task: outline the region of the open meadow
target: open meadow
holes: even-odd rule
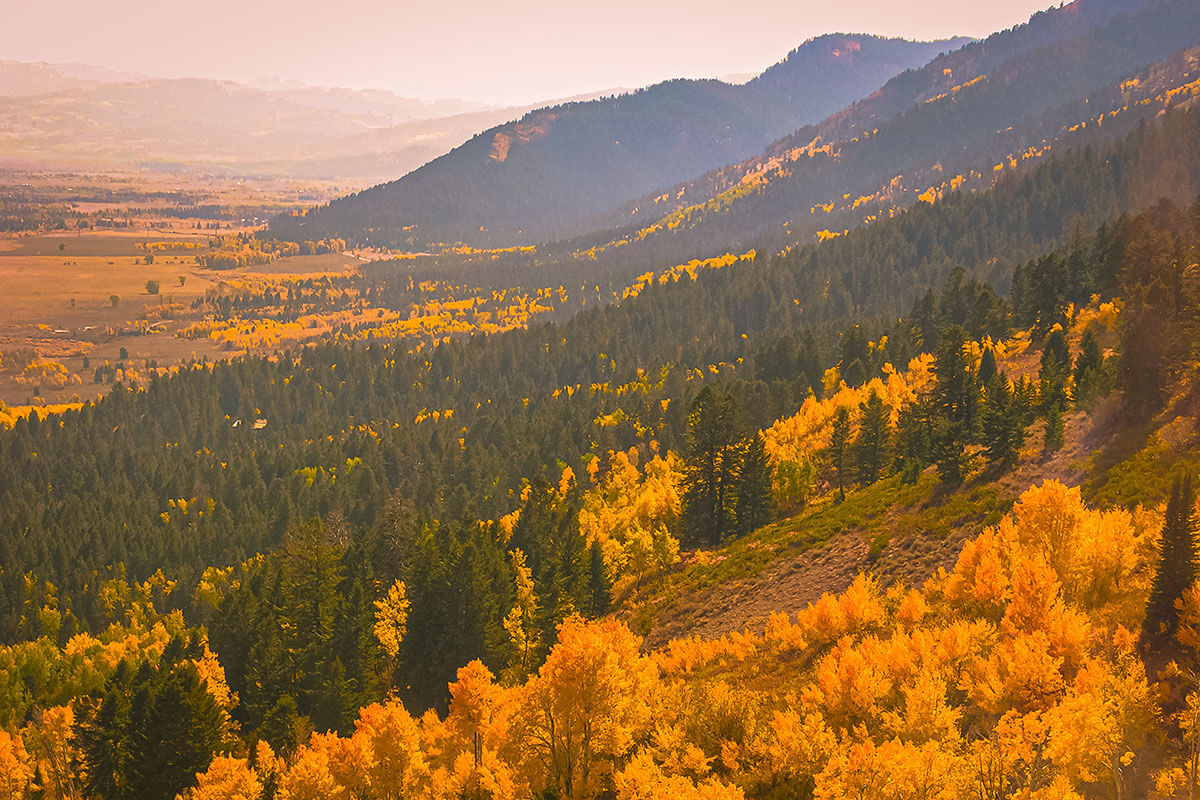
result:
[[[243,238],[269,215],[311,199],[316,191],[238,181],[208,182],[184,190],[148,183],[135,191],[136,183],[115,178],[43,175],[37,182],[0,187],[29,225],[0,235],[0,403],[10,406],[74,403],[101,396],[118,380],[140,382],[152,371],[206,359],[213,360],[244,352],[204,336],[180,338],[180,329],[213,312],[204,302],[247,283],[261,288],[318,275],[349,275],[361,260],[339,252],[301,254],[257,253],[243,266],[215,263],[216,259],[237,257]],[[62,202],[68,189],[88,200]],[[64,185],[68,182],[86,184],[86,188]]]

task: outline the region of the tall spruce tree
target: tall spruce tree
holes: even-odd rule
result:
[[[693,403],[689,417],[689,440],[683,473],[682,519],[684,539],[691,544],[705,543],[718,544],[724,536],[734,530],[734,506],[742,451],[741,410],[732,395],[706,386]]]
[[[771,516],[771,467],[766,453],[764,436],[759,432],[749,439],[745,445],[738,482],[735,509],[735,519],[739,535],[745,535],[770,522]]]
[[[1080,355],[1076,358],[1073,372],[1074,388],[1072,399],[1074,406],[1081,410],[1091,410],[1100,394],[1101,388],[1101,369],[1103,365],[1103,355],[1095,338],[1089,330],[1082,335]]]
[[[966,333],[960,326],[951,325],[943,333],[934,365],[937,384],[933,392],[933,405],[936,416],[931,439],[931,453],[943,482],[954,485],[961,482],[970,470],[972,460],[965,447],[977,438],[979,398],[979,389],[965,351]]]
[[[865,485],[873,484],[879,477],[885,462],[885,453],[890,439],[890,413],[877,392],[873,390],[867,399],[860,407],[859,433],[855,441],[855,447],[859,481]]]
[[[983,440],[988,462],[1001,467],[1009,467],[1016,462],[1025,437],[1024,411],[1014,389],[1003,375],[996,375],[988,385],[985,397],[982,426]]]
[[[1152,651],[1167,648],[1178,627],[1179,617],[1176,601],[1195,583],[1197,575],[1196,528],[1194,513],[1194,496],[1189,475],[1176,479],[1167,506],[1160,545],[1160,557],[1152,583],[1142,633],[1143,646]]]
[[[847,476],[851,423],[849,409],[845,406],[839,406],[835,412],[829,449],[829,456],[835,472],[836,483],[839,495],[839,501],[845,501],[845,487]]]

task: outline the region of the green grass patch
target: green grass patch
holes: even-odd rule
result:
[[[1085,500],[1102,507],[1121,506],[1130,507],[1140,504],[1153,505],[1165,501],[1176,476],[1182,474],[1197,475],[1200,471],[1200,452],[1193,446],[1175,447],[1166,444],[1154,433],[1151,425],[1147,424],[1124,432],[1110,445],[1092,456],[1088,466],[1088,476],[1083,485]]]

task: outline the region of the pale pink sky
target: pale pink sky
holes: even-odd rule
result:
[[[792,0],[409,0],[63,0],[0,0],[0,60],[79,62],[163,76],[205,76],[239,80],[276,76],[327,85],[388,88],[408,96],[469,98],[493,102],[523,102],[621,86],[637,87],[670,77],[700,77],[760,71],[806,39],[827,32],[856,32],[927,39],[959,35],[980,36],[1025,21],[1033,12],[1048,7],[1048,0],[908,0]]]

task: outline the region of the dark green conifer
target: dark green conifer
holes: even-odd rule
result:
[[[846,406],[840,406],[836,409],[832,427],[832,432],[830,444],[828,450],[831,463],[835,473],[836,484],[840,502],[845,500],[845,486],[847,481],[848,455],[851,427],[851,422],[849,410]]]
[[[860,413],[859,432],[855,442],[859,481],[866,486],[878,480],[884,464],[884,458],[890,435],[890,413],[877,392],[873,390],[867,400],[861,404]]]
[[[1002,467],[1012,466],[1016,461],[1025,436],[1024,414],[1018,397],[1004,376],[996,375],[989,384],[986,392],[983,416],[983,441],[988,461]]]
[[[1194,497],[1189,475],[1176,479],[1167,506],[1160,544],[1158,565],[1153,578],[1142,631],[1142,642],[1145,647],[1156,650],[1165,647],[1178,628],[1179,614],[1176,602],[1195,582],[1197,577],[1196,528],[1194,513]]]
[[[772,480],[771,469],[765,447],[765,440],[760,432],[749,439],[745,446],[738,481],[737,497],[735,505],[735,519],[739,535],[746,535],[771,521],[771,492]]]

